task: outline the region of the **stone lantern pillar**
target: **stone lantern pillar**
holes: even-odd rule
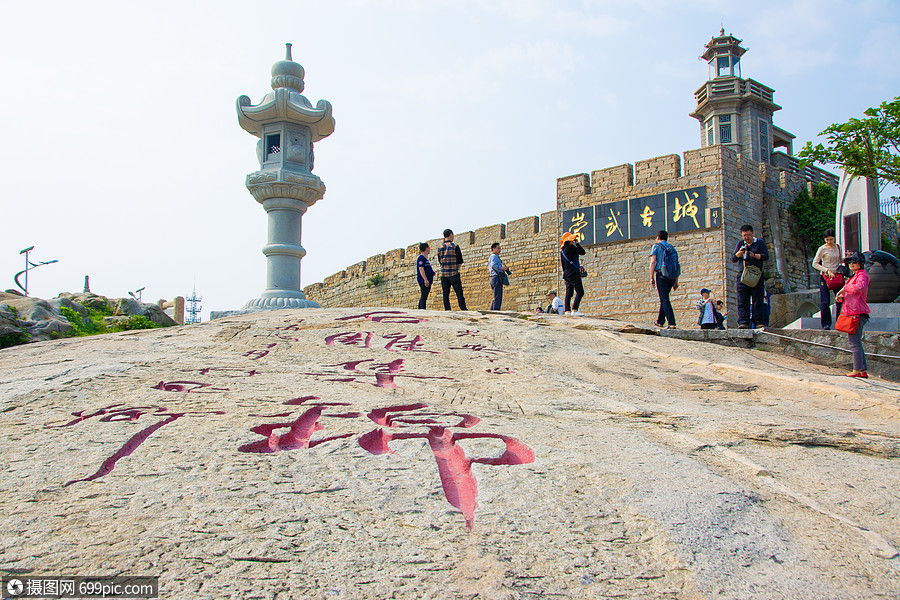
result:
[[[243,309],[248,310],[319,307],[317,303],[307,300],[301,288],[301,260],[306,253],[301,244],[301,220],[307,209],[323,197],[326,185],[312,172],[314,160],[313,144],[331,134],[335,126],[331,103],[320,99],[315,107],[303,96],[305,71],[302,66],[291,59],[291,44],[286,44],[286,58],[273,64],[271,84],[273,91],[266,94],[258,104],[253,105],[249,96],[239,96],[236,106],[239,124],[243,129],[259,138],[256,151],[261,168],[247,176],[246,186],[255,199],[262,205],[268,215],[268,237],[263,252],[267,260],[267,286],[258,298],[249,301]]]

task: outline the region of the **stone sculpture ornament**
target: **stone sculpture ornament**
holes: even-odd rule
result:
[[[300,262],[307,252],[301,245],[302,214],[325,194],[325,184],[312,172],[314,161],[313,144],[331,134],[335,126],[331,104],[325,100],[319,100],[315,107],[303,95],[305,70],[291,58],[291,44],[286,44],[286,57],[272,66],[271,91],[255,106],[247,95],[237,98],[236,108],[239,124],[246,131],[259,138],[256,152],[261,168],[247,176],[246,187],[268,214],[268,243],[262,248],[267,260],[267,286],[260,296],[244,305],[244,311],[318,307],[317,303],[308,300],[302,291]]]

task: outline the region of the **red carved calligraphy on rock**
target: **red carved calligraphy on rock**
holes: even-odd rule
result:
[[[171,392],[204,393],[213,393],[216,391],[230,391],[229,388],[222,388],[212,387],[212,384],[189,381],[179,381],[167,382],[161,381],[151,388],[154,389]]]
[[[388,310],[382,310],[378,311],[371,311],[356,315],[335,318],[336,321],[345,321],[363,318],[373,322],[396,323],[418,324],[423,323],[428,321],[428,319],[414,317],[402,311]]]
[[[474,527],[474,516],[477,505],[477,483],[471,468],[471,464],[506,465],[527,464],[534,461],[534,452],[516,438],[499,434],[465,433],[452,433],[450,427],[470,428],[480,421],[477,417],[459,413],[431,413],[416,412],[428,406],[421,403],[376,409],[368,414],[369,418],[380,425],[395,428],[418,425],[427,427],[427,433],[414,433],[392,432],[380,427],[359,437],[359,446],[375,455],[393,453],[388,444],[394,440],[422,438],[427,440],[437,463],[443,490],[447,501],[462,513],[469,531]],[[457,441],[477,438],[499,439],[505,443],[507,449],[498,457],[468,458]],[[434,417],[460,417],[460,422],[454,425],[442,424]],[[400,416],[405,413],[414,413],[406,416]]]
[[[118,461],[129,456],[145,441],[154,433],[163,427],[187,415],[223,415],[225,411],[193,412],[187,412],[169,413],[165,407],[150,406],[128,407],[121,403],[117,403],[100,409],[90,414],[85,411],[78,411],[71,414],[77,418],[64,424],[58,425],[47,425],[48,428],[70,427],[90,418],[99,417],[101,422],[136,421],[143,415],[162,417],[161,420],[141,430],[129,438],[120,449],[107,458],[96,472],[88,477],[67,482],[65,486],[80,482],[92,481],[108,474],[113,471]]]
[[[346,418],[356,418],[362,415],[358,412],[330,413],[322,414],[326,407],[335,406],[350,406],[350,403],[334,402],[317,402],[293,421],[273,423],[261,425],[251,428],[253,432],[265,437],[266,439],[242,445],[237,449],[242,452],[255,453],[268,453],[298,449],[307,449],[329,441],[351,437],[354,433],[337,435],[315,440],[311,439],[314,433],[325,428],[320,422],[321,417]],[[318,396],[305,396],[287,401],[283,404],[294,405],[300,405],[312,400],[319,400]],[[280,434],[275,431],[285,428],[289,431]],[[288,414],[279,414],[271,417],[282,417]]]

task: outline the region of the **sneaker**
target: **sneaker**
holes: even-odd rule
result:
[[[576,316],[580,317],[585,315],[581,312],[576,310],[571,313],[572,316]]]
[[[868,377],[867,372],[863,371],[864,372],[859,372],[847,374],[846,376],[856,378],[862,378],[867,379]]]
[[[661,328],[665,327],[665,323],[657,322],[655,323],[657,327]]]
[[[570,311],[565,311],[564,316],[572,316],[572,312]]]
[[[749,325],[745,324],[739,324],[738,327],[740,329],[749,329],[750,327]]]
[[[823,325],[822,330],[827,331],[831,330],[831,327],[829,326],[824,326]]]

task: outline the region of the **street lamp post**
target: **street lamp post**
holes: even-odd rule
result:
[[[14,276],[14,280],[17,286],[22,289],[26,297],[28,294],[28,271],[37,267],[58,262],[58,260],[45,261],[37,263],[31,262],[29,258],[30,252],[34,249],[34,245],[20,251],[20,255],[25,254],[25,269],[19,272]],[[25,276],[25,285],[23,286],[19,282],[19,278],[23,273]]]

